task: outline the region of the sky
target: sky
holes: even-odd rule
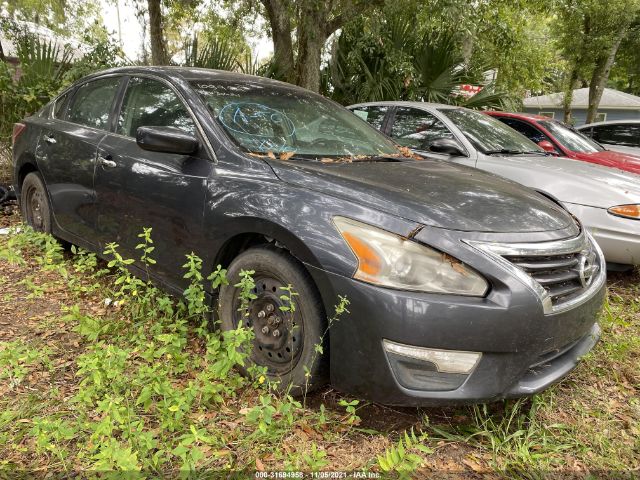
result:
[[[119,4],[122,45],[123,50],[125,54],[129,59],[134,60],[138,59],[142,51],[143,35],[143,30],[135,13],[135,9],[129,1],[123,0],[100,0],[103,17],[107,30],[114,33],[113,37],[117,42],[118,38],[118,17],[117,13],[116,2]],[[272,43],[268,37],[264,36],[258,36],[247,39],[254,55],[259,61],[271,55],[273,50]]]

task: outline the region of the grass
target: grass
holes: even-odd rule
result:
[[[145,282],[130,276],[112,244],[109,267],[79,248],[66,253],[50,237],[28,232],[0,238],[0,476],[5,472],[99,472],[106,477],[118,471],[141,472],[149,476],[184,476],[197,478],[230,469],[253,477],[254,471],[363,471],[390,477],[410,478],[416,475],[472,479],[489,473],[498,477],[546,478],[567,475],[579,478],[607,478],[640,469],[640,370],[640,278],[636,272],[610,277],[608,302],[600,320],[604,332],[601,343],[564,382],[531,399],[459,408],[398,409],[358,401],[327,388],[302,400],[274,392],[259,369],[247,380],[233,368],[246,360],[238,347],[251,340],[251,333],[240,330],[224,335],[205,328],[207,310],[201,296],[205,282],[223,282],[221,271],[215,278],[203,279],[197,257],[185,259],[185,274],[192,283],[184,300],[172,299]],[[151,232],[141,233],[139,254],[153,258]],[[0,224],[16,224],[17,216],[0,218]]]

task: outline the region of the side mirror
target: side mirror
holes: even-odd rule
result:
[[[458,142],[453,139],[449,138],[438,138],[429,143],[429,151],[436,153],[440,153],[449,155],[454,156],[466,156]]]
[[[177,128],[173,127],[143,127],[138,128],[136,134],[136,141],[139,147],[145,150],[158,152],[188,155],[193,153],[198,149],[199,143],[195,136]]]
[[[546,140],[541,140],[543,141],[538,142],[538,146],[540,146],[544,151],[552,153],[556,153],[556,151],[554,146],[550,141]]]

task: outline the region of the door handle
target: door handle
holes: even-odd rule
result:
[[[99,162],[101,166],[109,168],[114,168],[117,166],[116,162],[112,160],[112,156],[111,155],[108,155],[104,156],[100,156],[99,158]]]
[[[45,135],[44,138],[45,142],[52,145],[52,144],[56,144],[57,142],[55,138],[49,135]]]

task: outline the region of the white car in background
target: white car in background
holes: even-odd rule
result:
[[[394,139],[399,144],[409,148],[419,154],[477,168],[502,176],[529,187],[560,203],[580,220],[596,239],[604,252],[609,269],[613,269],[631,265],[640,265],[640,175],[586,162],[551,156],[524,136],[496,119],[478,112],[456,106],[417,102],[375,102],[354,105],[347,107],[366,121]]]
[[[638,155],[640,155],[640,120],[623,120],[619,121],[607,121],[588,124],[578,127],[577,130],[593,139],[608,149]]]

